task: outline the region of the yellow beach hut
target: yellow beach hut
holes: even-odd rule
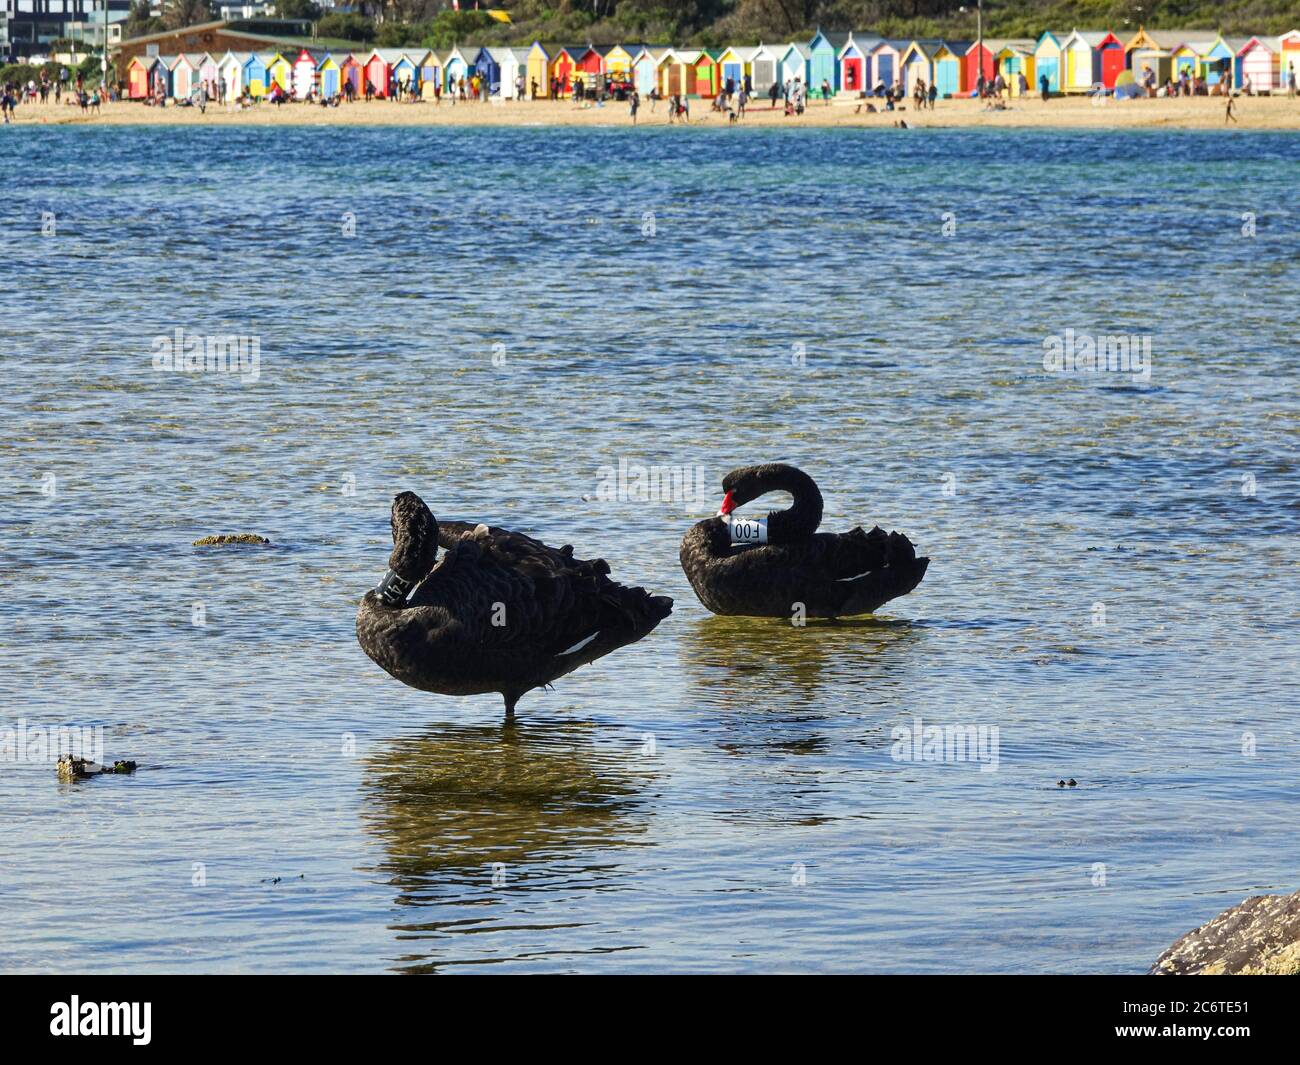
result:
[[[423,101],[433,101],[436,97],[436,90],[441,89],[442,69],[441,60],[437,53],[431,50],[417,51],[412,54],[412,58],[418,63],[419,73],[420,96]]]
[[[1052,93],[1062,93],[1062,45],[1061,36],[1051,31],[1045,31],[1039,36],[1034,49],[1035,75],[1035,91],[1042,92],[1042,78],[1047,78],[1047,92]]]
[[[1170,50],[1171,59],[1172,77],[1176,80],[1180,78],[1185,74],[1191,77],[1201,77],[1205,54],[1214,42],[1183,42]]]
[[[639,49],[633,46],[614,45],[605,52],[604,60],[606,79],[625,80],[630,78],[632,64]]]
[[[527,90],[530,98],[535,94],[537,98],[547,98],[550,93],[550,66],[552,58],[549,51],[535,40],[528,50],[528,57],[526,65],[526,75],[528,82]]]
[[[278,52],[269,54],[266,58],[267,87],[268,91],[272,83],[278,84],[283,91],[290,92],[292,87],[293,64]]]
[[[1020,74],[1026,78],[1027,94],[1033,95],[1037,89],[1035,73],[1035,41],[1016,39],[1002,42],[994,53],[995,70],[1003,76],[1011,96],[1020,96]]]

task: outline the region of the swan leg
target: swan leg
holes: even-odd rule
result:
[[[504,692],[503,696],[505,703],[505,713],[507,721],[513,721],[515,716],[515,707],[523,692]]]

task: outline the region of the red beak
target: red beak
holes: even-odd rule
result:
[[[727,491],[721,504],[719,512],[719,516],[725,516],[731,513],[735,509],[736,505],[733,492]]]

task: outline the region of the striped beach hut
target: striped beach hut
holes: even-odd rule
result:
[[[200,82],[207,87],[209,98],[215,98],[217,94],[218,72],[218,57],[208,53],[204,53],[200,65],[199,74]]]
[[[751,77],[754,93],[759,96],[766,96],[773,84],[781,81],[780,74],[781,55],[778,48],[761,43],[755,48],[751,61]]]
[[[1036,92],[1035,42],[1027,39],[1009,39],[1000,43],[994,54],[995,72],[1002,76],[1011,96],[1020,96],[1020,75],[1024,75],[1026,83],[1026,92],[1031,95]]]
[[[1047,77],[1047,88],[1050,93],[1063,93],[1062,39],[1053,31],[1045,31],[1039,36],[1034,49],[1035,79],[1035,91],[1041,90],[1041,79]]]
[[[244,65],[251,53],[227,51],[218,62],[218,79],[223,84],[226,99],[233,100],[239,97],[243,90],[243,75]]]
[[[292,90],[294,97],[299,100],[305,100],[317,87],[318,68],[325,58],[325,52],[305,48],[300,50],[293,63]]]
[[[1277,38],[1279,65],[1279,75],[1278,88],[1285,91],[1293,85],[1300,89],[1300,30],[1291,30]]]
[[[1265,38],[1251,37],[1236,55],[1237,87],[1244,89],[1249,78],[1251,94],[1271,93],[1280,87],[1280,59],[1278,42],[1275,38],[1271,46]]]
[[[914,39],[908,43],[900,58],[900,68],[905,91],[910,97],[914,92],[918,82],[923,80],[927,87],[934,82],[934,55],[941,42],[937,39]]]
[[[535,40],[528,50],[528,57],[526,74],[528,81],[528,90],[530,97],[534,94],[539,98],[547,98],[550,93],[550,76],[551,56],[545,47]]]
[[[802,82],[806,88],[809,80],[811,57],[811,52],[807,44],[799,42],[793,42],[783,50],[780,65],[780,79],[783,86],[788,82],[792,85],[796,80]]]
[[[1075,29],[1061,45],[1065,71],[1064,84],[1066,92],[1089,92],[1097,83],[1112,89],[1119,73],[1125,69],[1126,55],[1123,44],[1114,34],[1107,31],[1079,31]]]
[[[944,40],[937,48],[934,55],[934,77],[938,95],[946,97],[955,97],[961,95],[965,72],[966,54],[969,50],[972,42],[966,41],[948,41]]]
[[[837,55],[849,39],[850,34],[842,32],[827,32],[819,28],[808,45],[810,53],[809,70],[809,96],[822,94],[822,84],[827,84],[832,94],[838,89]]]

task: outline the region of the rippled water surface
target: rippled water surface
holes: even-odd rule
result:
[[[0,966],[7,970],[642,970],[1141,971],[1180,933],[1252,893],[1300,888],[1297,841],[1297,353],[1300,298],[1300,139],[1276,135],[666,130],[22,129],[0,136],[5,267],[0,514],[0,724],[102,724],[106,757],[138,760],[137,774],[63,786],[47,764],[0,766]],[[403,688],[364,657],[353,633],[356,600],[384,571],[391,497],[418,490],[441,517],[489,520],[610,560],[616,576],[676,598],[676,613],[648,639],[529,696],[509,727],[495,695],[453,700]],[[681,533],[716,508],[721,476],[733,466],[778,458],[804,466],[824,488],[828,529],[875,523],[905,531],[933,561],[924,585],[871,620],[830,626],[711,617],[695,600],[676,562]],[[1045,374],[1042,341],[1065,331],[1151,336],[1151,380]],[[151,341],[176,329],[260,337],[259,379],[154,372]],[[997,764],[895,759],[893,729],[922,723],[998,728]],[[601,501],[598,468],[619,463],[704,468],[706,499]],[[233,530],[267,535],[270,548],[193,548],[195,537]]]

